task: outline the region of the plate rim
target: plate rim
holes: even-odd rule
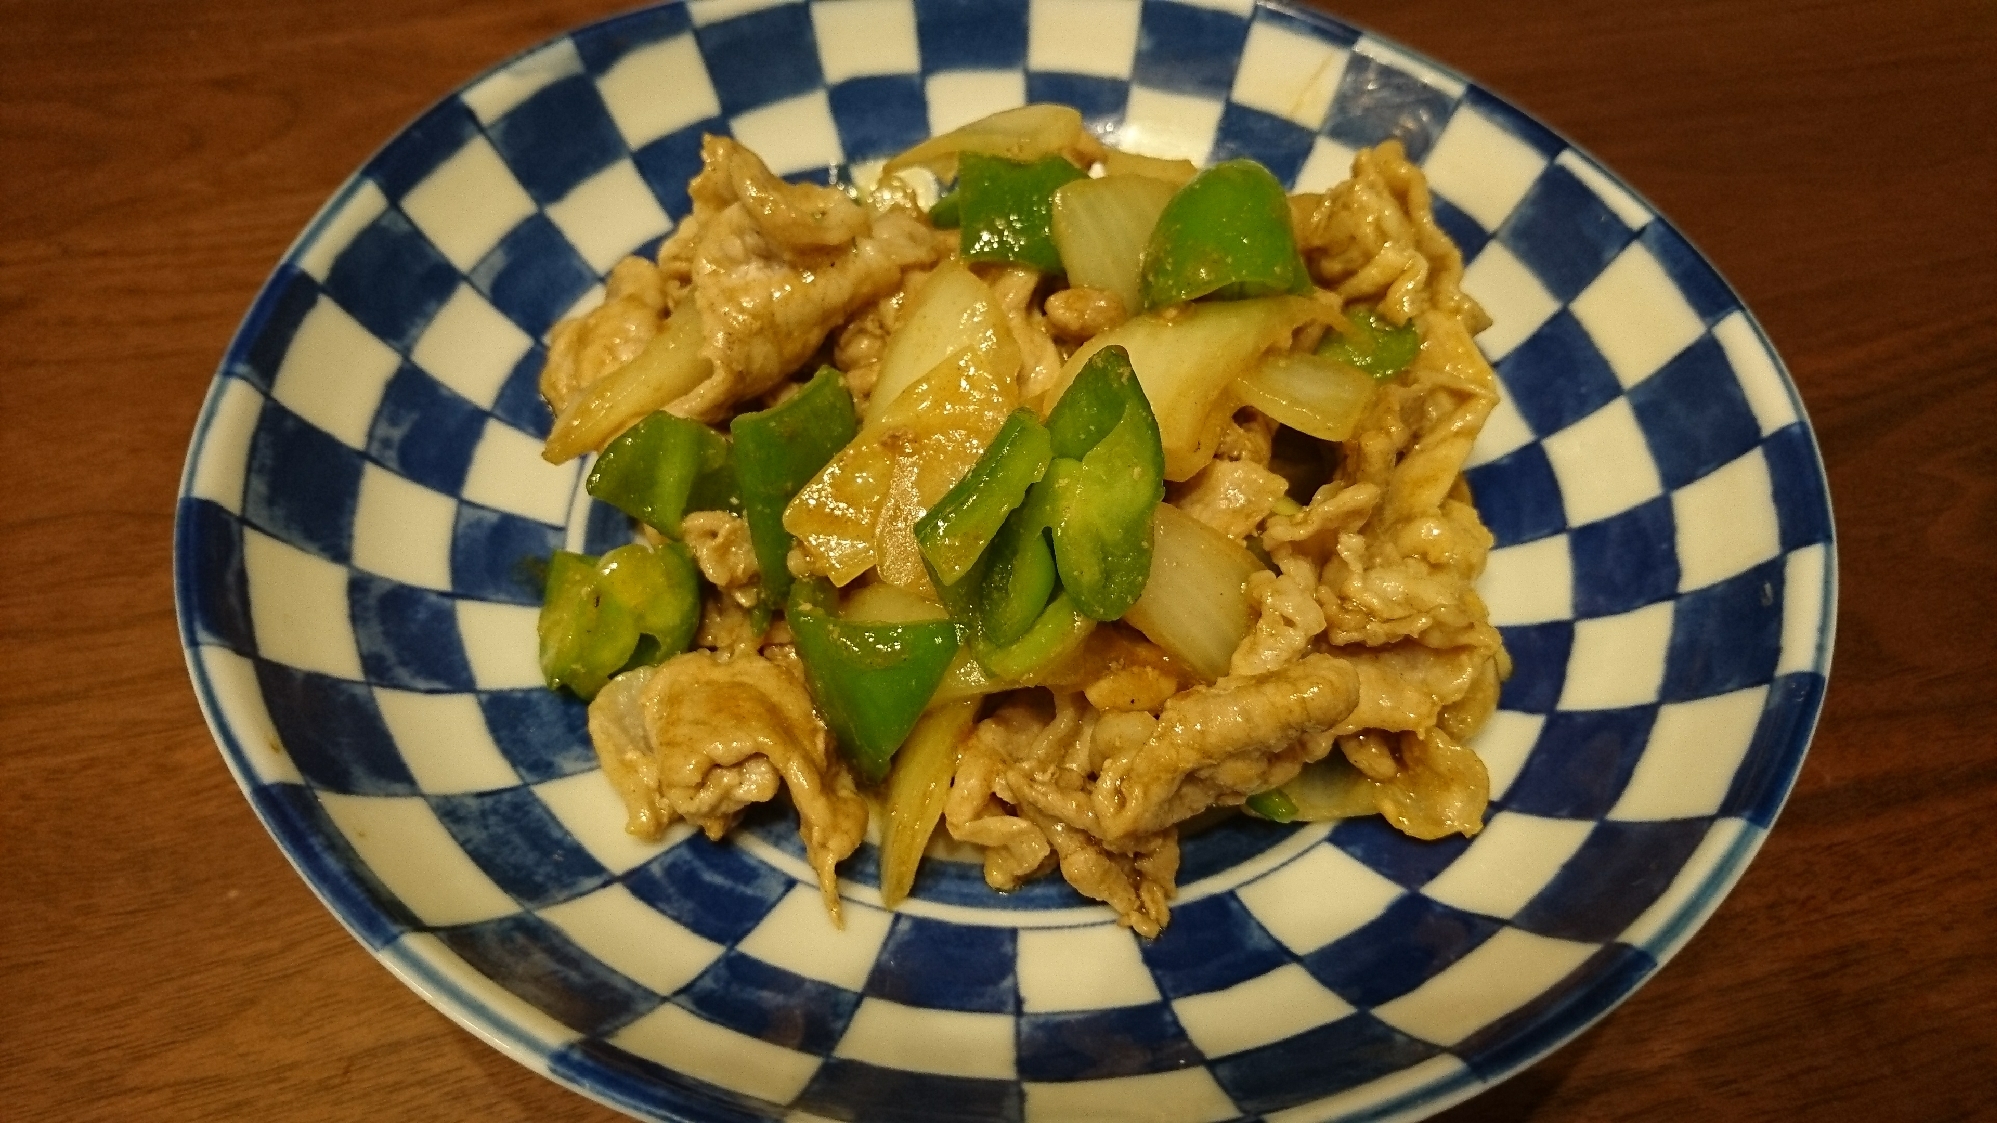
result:
[[[437,938],[419,930],[377,946],[338,899],[342,890],[311,867],[316,837],[299,824],[281,823],[254,794],[259,786],[236,728],[228,722],[207,669],[193,621],[193,590],[200,573],[186,510],[233,365],[262,328],[278,297],[280,271],[316,243],[345,203],[368,182],[364,170],[423,117],[496,73],[579,32],[669,8],[693,7],[689,0],[661,0],[577,23],[484,67],[422,106],[346,174],[263,276],[249,307],[228,340],[197,414],[176,490],[173,526],[173,576],[176,625],[184,660],[204,722],[246,804],[324,909],[384,968],[438,1012],[524,1067],[606,1107],[638,1117],[698,1123],[705,1117],[617,1096],[614,1085],[631,1077],[604,1068],[601,1087],[549,1063],[555,1051],[519,1022],[549,1018],[440,946],[441,955],[424,957],[407,945]],[[1292,0],[1248,0],[1249,19],[1257,9],[1271,9],[1322,33],[1356,32],[1495,100],[1553,136],[1639,202],[1686,243],[1731,298],[1771,362],[1806,438],[1824,512],[1823,569],[1815,650],[1808,668],[1821,682],[1804,718],[1792,726],[1780,757],[1788,767],[1764,789],[1771,808],[1766,825],[1747,822],[1715,860],[1711,869],[1645,948],[1652,961],[1638,972],[1595,980],[1581,994],[1602,999],[1594,1010],[1487,1078],[1466,1066],[1375,1103],[1350,1118],[1405,1121],[1426,1118],[1514,1077],[1585,1033],[1621,1006],[1683,949],[1733,891],[1785,810],[1821,721],[1830,684],[1838,616],[1839,569],[1837,520],[1821,446],[1795,377],[1758,316],[1710,255],[1662,209],[1589,150],[1503,92],[1357,21]],[[1284,1110],[1305,1113],[1324,1100],[1310,1100]],[[673,1087],[670,1098],[683,1101],[685,1093]]]

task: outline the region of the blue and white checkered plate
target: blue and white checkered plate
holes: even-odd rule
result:
[[[1833,632],[1835,557],[1824,473],[1794,389],[1750,314],[1697,250],[1604,168],[1517,109],[1441,67],[1323,16],[1250,0],[710,0],[653,8],[589,26],[502,64],[419,117],[338,190],[260,291],[213,384],[193,439],[178,509],[175,587],[195,690],[232,771],[271,833],[329,908],[391,970],[445,1013],[521,1062],[623,1111],[659,1119],[1408,1119],[1439,1110],[1522,1068],[1602,1017],[1686,941],[1744,869],[1792,785],[1820,706]],[[583,494],[579,469],[538,458],[550,417],[534,389],[549,326],[600,298],[600,279],[623,254],[652,248],[684,213],[703,131],[736,135],[783,173],[825,180],[988,112],[1028,101],[1069,102],[1120,147],[1203,161],[1250,154],[1302,190],[1343,179],[1353,149],[1395,134],[1423,165],[1494,326],[1480,338],[1507,393],[1473,454],[1468,480],[1497,542],[1481,587],[1518,667],[1477,746],[1493,778],[1488,828],[1475,839],[1417,843],[1371,819],[1293,829],[1242,819],[1186,841],[1181,895],[1163,937],[1142,942],[1054,877],[1001,897],[968,865],[932,860],[899,912],[881,911],[871,844],[845,865],[846,930],[829,929],[790,816],[768,811],[722,845],[676,832],[661,846],[635,842],[588,746],[580,705],[539,685],[534,562],[559,547],[599,549],[629,535],[622,517]]]

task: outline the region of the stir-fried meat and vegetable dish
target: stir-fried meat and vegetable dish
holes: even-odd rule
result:
[[[1461,289],[1462,257],[1434,221],[1423,176],[1394,141],[1356,155],[1350,179],[1322,194],[1289,195],[1264,167],[1237,159],[1207,169],[1108,150],[1063,106],[1026,106],[932,139],[888,162],[870,192],[786,183],[734,140],[707,137],[688,216],[656,253],[617,265],[600,308],[555,327],[541,389],[557,414],[545,455],[557,463],[598,451],[587,490],[635,519],[640,540],[595,558],[562,552],[552,560],[539,633],[546,680],[589,700],[589,735],[638,837],[657,838],[678,819],[720,839],[749,806],[787,792],[831,915],[840,914],[836,870],[879,816],[883,898],[897,904],[938,828],[981,851],[986,882],[1002,891],[1054,871],[1147,937],[1167,924],[1184,823],[1230,807],[1279,822],[1377,814],[1419,839],[1481,829],[1487,772],[1466,742],[1492,712],[1509,662],[1474,585],[1491,544],[1459,471],[1498,391],[1472,338],[1488,317]]]

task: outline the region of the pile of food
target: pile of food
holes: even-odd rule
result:
[[[1419,839],[1479,831],[1489,790],[1484,766],[1465,743],[1493,711],[1509,662],[1474,587],[1491,543],[1459,472],[1498,390],[1472,338],[1489,320],[1461,288],[1462,256],[1433,220],[1424,178],[1395,141],[1357,154],[1350,179],[1322,194],[1289,195],[1264,167],[1239,159],[1206,169],[1106,149],[1071,108],[1036,104],[924,141],[886,164],[869,190],[787,184],[732,139],[706,137],[691,212],[656,253],[615,267],[600,308],[555,327],[540,387],[557,416],[544,455],[557,463],[598,451],[587,490],[635,519],[639,539],[596,558],[562,552],[550,562],[539,649],[548,684],[588,699],[590,737],[638,837],[657,838],[678,819],[720,839],[748,807],[786,792],[835,923],[840,913],[836,869],[877,824],[885,903],[902,900],[936,831],[981,850],[986,882],[1002,891],[1054,870],[1148,937],[1167,923],[1184,828],[1239,810],[1283,823],[1377,813]]]

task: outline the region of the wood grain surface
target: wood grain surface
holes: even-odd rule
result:
[[[0,448],[0,619],[7,667],[0,693],[0,1118],[11,1120],[612,1120],[614,1114],[522,1068],[454,1025],[374,963],[294,875],[235,788],[197,712],[176,639],[169,572],[174,491],[198,405],[236,323],[280,254],[336,185],[414,114],[497,59],[619,7],[585,0],[398,0],[73,3],[0,2]],[[1646,4],[1553,0],[1531,5],[1406,0],[1337,10],[1503,92],[1612,166],[1704,248],[1760,317],[1799,383],[1830,469],[1843,583],[1836,662],[1820,730],[1789,807],[1742,883],[1683,954],[1604,1022],[1533,1069],[1447,1115],[1450,1120],[1938,1120],[1997,1116],[1996,741],[1988,727],[1997,693],[1997,531],[1997,7],[1988,0],[1691,0]]]

